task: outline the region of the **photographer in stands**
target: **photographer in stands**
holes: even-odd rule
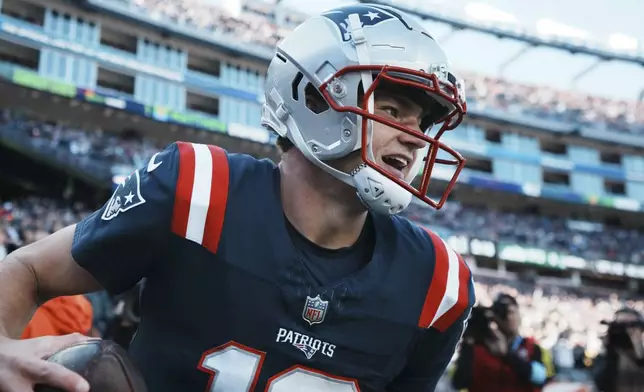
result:
[[[593,375],[597,388],[603,392],[639,392],[644,391],[644,344],[643,340],[644,328],[644,317],[635,310],[628,308],[624,308],[616,312],[614,320],[610,322],[606,322],[608,329],[605,339],[605,353],[596,359],[593,369]]]
[[[519,336],[519,329],[521,321],[518,304],[515,298],[501,293],[490,308],[480,307],[474,308],[464,336],[452,381],[454,389],[466,389],[470,392],[525,392],[539,391],[555,373],[549,355],[532,338]]]

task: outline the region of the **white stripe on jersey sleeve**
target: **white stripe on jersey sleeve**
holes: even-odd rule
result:
[[[459,288],[460,284],[459,277],[459,262],[457,254],[451,248],[442,238],[438,237],[441,241],[447,252],[448,258],[448,272],[446,288],[437,311],[430,325],[432,325],[453,307],[457,303],[459,296]]]
[[[207,215],[209,210],[213,168],[212,156],[208,146],[201,144],[190,143],[195,152],[195,168],[192,193],[186,233],[186,238],[202,245]]]

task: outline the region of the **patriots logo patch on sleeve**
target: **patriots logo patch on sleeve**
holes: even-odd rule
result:
[[[125,181],[119,185],[110,199],[107,204],[101,218],[103,220],[109,221],[116,217],[119,213],[127,211],[145,203],[145,199],[142,197],[140,189],[140,178],[138,170],[128,176]]]

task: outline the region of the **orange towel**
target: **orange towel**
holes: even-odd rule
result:
[[[58,297],[47,302],[38,308],[30,322],[27,326],[22,335],[22,339],[33,338],[44,336],[58,336],[78,332],[86,335],[89,334],[92,328],[92,320],[93,314],[91,303],[82,295],[73,296]]]

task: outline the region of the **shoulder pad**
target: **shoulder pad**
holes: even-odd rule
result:
[[[419,327],[426,328],[434,327],[442,332],[446,330],[467,311],[473,306],[474,296],[473,281],[471,271],[461,256],[456,252],[436,234],[423,227],[432,243],[434,250],[434,270],[430,286],[427,293],[419,321]]]

